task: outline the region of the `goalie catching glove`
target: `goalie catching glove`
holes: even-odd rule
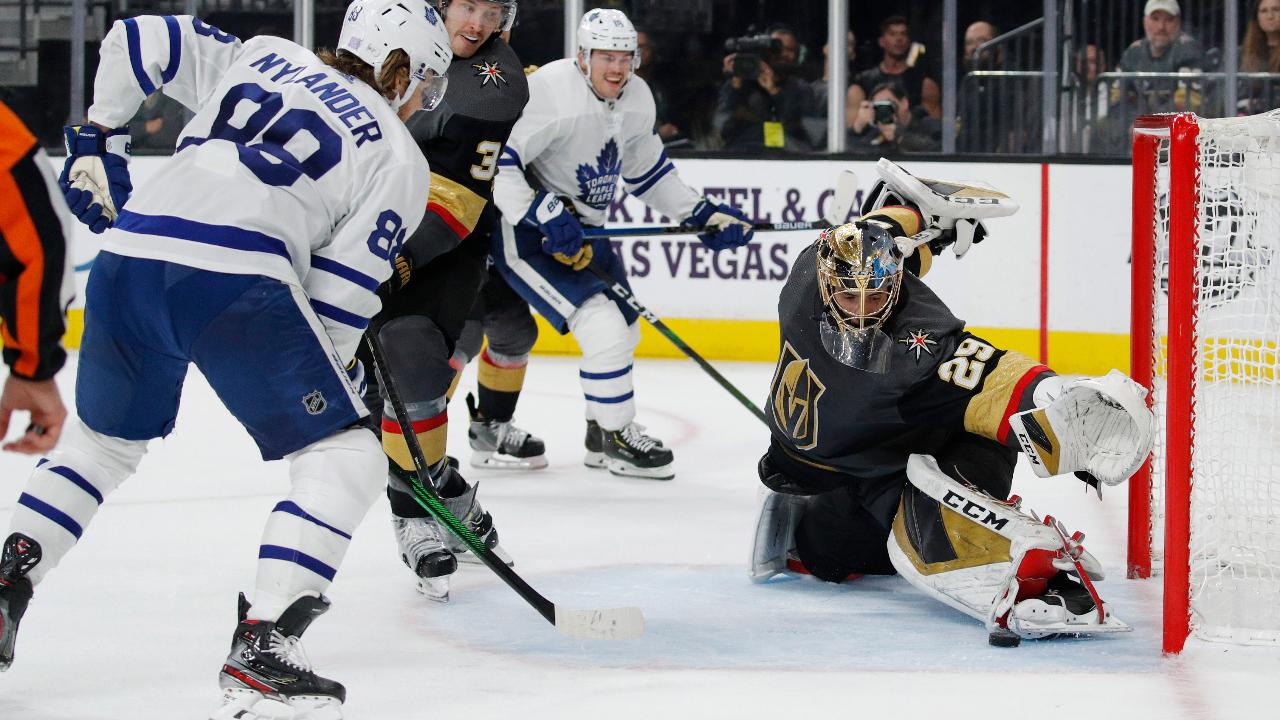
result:
[[[1147,390],[1116,369],[1102,377],[1055,377],[1047,379],[1036,388],[1034,402],[1038,408],[1013,415],[1010,419],[1010,428],[1038,476],[1045,477],[1070,472],[1087,473],[1107,485],[1117,485],[1124,482],[1140,468],[1151,451],[1154,438],[1154,415],[1144,402]]]
[[[130,136],[127,128],[106,131],[88,124],[63,128],[67,158],[59,178],[59,185],[72,213],[95,233],[101,233],[113,225],[120,211],[132,192],[128,163],[131,152]]]

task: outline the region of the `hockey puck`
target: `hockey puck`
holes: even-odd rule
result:
[[[989,637],[989,644],[996,647],[1016,647],[1020,645],[1021,639],[1017,634],[1007,628],[997,627],[990,632]]]

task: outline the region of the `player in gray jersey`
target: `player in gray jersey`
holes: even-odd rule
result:
[[[1104,378],[1066,378],[1016,351],[1002,349],[970,332],[922,280],[937,252],[956,241],[957,255],[985,233],[979,221],[1017,210],[1005,195],[976,186],[920,180],[882,159],[883,183],[871,196],[859,221],[829,230],[799,256],[778,301],[782,345],[769,400],[770,446],[759,464],[759,478],[769,490],[762,507],[752,562],[752,577],[760,582],[779,572],[807,573],[835,583],[862,574],[901,574],[926,593],[987,623],[996,642],[1016,643],[1018,638],[1129,629],[1109,615],[1089,582],[1101,578],[1100,567],[1075,538],[1022,512],[1017,501],[1007,501],[1020,448],[1040,475],[1075,472],[1092,486],[1120,484],[1136,471],[1151,448],[1151,414],[1143,402],[1141,388],[1116,371]]]

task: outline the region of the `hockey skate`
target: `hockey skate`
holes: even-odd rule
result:
[[[42,552],[39,543],[33,539],[19,533],[12,533],[5,542],[0,555],[0,672],[6,671],[12,664],[17,633],[20,621],[33,594],[32,584],[26,575],[41,560]]]
[[[274,702],[286,705],[294,711],[293,717],[298,720],[341,720],[345,689],[340,683],[315,675],[300,644],[300,637],[312,621],[329,608],[328,599],[313,593],[304,593],[283,612],[276,622],[248,620],[242,618],[236,629],[230,653],[219,675],[219,683],[223,691],[223,702],[210,716],[210,720],[269,720],[279,716],[269,708]],[[242,601],[242,611],[247,609]]]
[[[629,423],[620,430],[610,431],[603,429],[594,421],[589,420],[585,439],[586,453],[583,464],[595,468],[607,468],[613,475],[662,480],[668,480],[674,478],[673,453],[664,447],[663,442],[646,434],[643,427],[633,422]]]
[[[402,518],[392,515],[392,521],[402,561],[417,575],[417,589],[427,599],[437,602],[447,602],[449,598],[449,576],[457,570],[456,556],[445,546],[440,526],[432,518]]]
[[[447,487],[459,482],[468,489],[455,498],[440,498],[445,508],[469,529],[500,560],[508,566],[514,566],[514,562],[499,545],[499,539],[490,514],[482,508],[476,498],[478,484],[472,485],[463,480],[454,467],[446,465],[441,471],[442,475],[435,482],[436,487]],[[423,519],[433,526],[447,549],[461,562],[478,565],[481,561],[470,552],[466,544],[432,517]],[[393,463],[391,467],[393,481],[409,485],[415,475],[401,469]],[[456,477],[447,479],[443,473],[448,473]]]
[[[466,399],[470,420],[468,435],[472,453],[470,464],[474,467],[484,469],[540,469],[547,466],[544,442],[509,421],[503,422],[484,418],[478,411],[473,396],[469,394]]]

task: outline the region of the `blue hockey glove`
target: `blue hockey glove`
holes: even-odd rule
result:
[[[359,395],[362,396],[366,393],[367,387],[367,381],[363,363],[357,358],[353,358],[351,362],[346,367],[346,371],[349,379]]]
[[[101,233],[113,225],[120,210],[128,199],[132,190],[128,167],[131,145],[127,127],[105,132],[92,125],[64,127],[64,137],[67,155],[59,180],[59,185],[73,214],[95,233]]]
[[[699,239],[708,247],[715,251],[739,247],[746,244],[752,239],[754,231],[749,218],[739,210],[731,206],[722,204],[714,204],[704,198],[694,209],[692,215],[682,224],[694,227],[714,227],[716,231],[699,234]]]
[[[542,247],[543,251],[576,271],[585,268],[592,260],[592,248],[590,243],[585,237],[581,226],[575,217],[567,211],[562,200],[554,195],[542,192],[536,196],[523,221],[537,228],[543,235]]]

